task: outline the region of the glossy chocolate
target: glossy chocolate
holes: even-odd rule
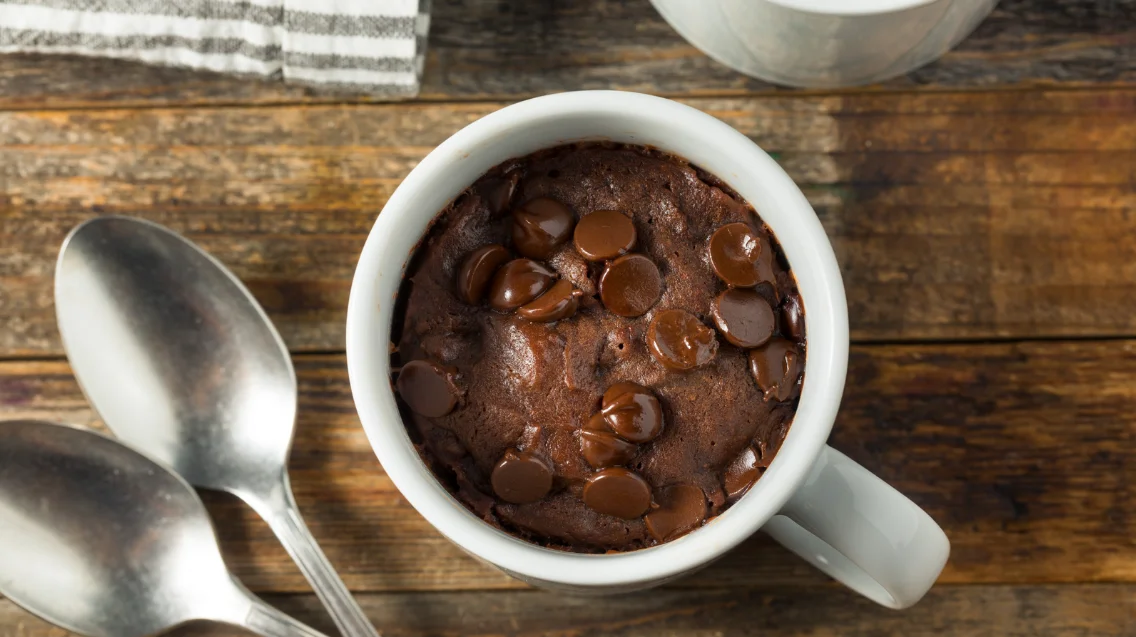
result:
[[[545,497],[551,489],[553,476],[552,470],[545,461],[530,453],[513,449],[508,451],[495,466],[491,476],[492,487],[497,496],[508,503],[523,504],[538,501]]]
[[[719,346],[713,330],[707,327],[694,315],[683,310],[667,310],[658,313],[650,323],[647,334],[647,342],[649,350],[654,358],[665,367],[676,370],[690,370],[708,363],[715,357]]]
[[[712,306],[712,314],[716,326],[726,340],[732,344],[744,348],[752,348],[762,345],[772,337],[776,326],[776,318],[772,308],[766,299],[752,290],[733,288],[724,291],[716,298]]]
[[[761,389],[766,400],[785,401],[796,396],[803,367],[801,354],[796,345],[784,339],[778,338],[772,340],[764,346],[750,351],[749,355],[750,367],[757,386]]]
[[[481,247],[469,254],[463,262],[456,279],[456,291],[459,298],[472,306],[481,303],[491,280],[498,269],[511,259],[511,255],[503,246],[494,244]]]
[[[497,270],[490,285],[489,300],[490,306],[499,311],[514,310],[533,301],[552,286],[555,274],[542,265],[529,259],[516,259],[506,263]]]
[[[658,506],[647,514],[645,520],[649,533],[660,542],[670,540],[691,531],[701,525],[707,514],[707,500],[701,489],[692,485],[679,484],[669,486],[659,491],[656,498]]]
[[[570,238],[575,221],[575,217],[569,208],[559,201],[546,197],[540,197],[529,201],[513,212],[512,244],[515,250],[522,255],[536,260],[547,260]]]
[[[518,308],[517,313],[528,320],[536,322],[552,322],[568,318],[576,313],[581,292],[573,287],[568,280],[559,280],[550,288],[534,300]]]
[[[759,455],[752,446],[747,446],[727,467],[723,475],[723,486],[728,499],[735,500],[743,495],[757,480],[761,474],[763,467],[760,463]]]
[[[601,210],[584,215],[577,224],[574,233],[574,242],[577,252],[589,260],[594,261],[611,260],[627,253],[635,246],[637,235],[633,221],[625,215],[617,211]]]
[[[450,413],[454,408],[458,399],[458,391],[453,382],[452,373],[433,361],[423,360],[415,360],[409,362],[400,369],[396,383],[398,394],[411,410],[420,415],[430,417],[441,417]]]
[[[627,254],[607,264],[600,278],[599,285],[600,295],[604,305],[608,310],[617,315],[630,318],[640,316],[650,310],[659,299],[663,290],[662,277],[656,265],[648,258],[639,254]]]
[[[764,237],[746,223],[733,223],[720,227],[711,237],[709,243],[709,256],[712,267],[720,279],[729,285],[737,287],[751,287],[763,282],[775,283],[775,278],[772,266],[773,255],[769,244]]]
[[[606,423],[615,434],[630,442],[644,443],[654,439],[662,432],[664,423],[662,407],[657,397],[647,387],[631,382],[621,382],[613,385],[604,392],[601,413]]]
[[[625,465],[633,459],[638,448],[635,444],[627,441],[608,431],[584,429],[580,431],[581,441],[581,452],[585,459],[591,467],[598,469],[614,466]]]
[[[651,503],[651,486],[640,476],[624,468],[614,467],[597,472],[589,478],[583,490],[583,501],[591,509],[602,514],[624,519],[635,519],[646,513]]]

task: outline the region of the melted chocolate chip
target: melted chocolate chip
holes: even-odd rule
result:
[[[707,513],[707,502],[702,490],[693,485],[672,485],[661,490],[657,499],[658,507],[646,515],[645,522],[649,533],[660,542],[668,540],[691,531],[702,523]]]
[[[743,495],[757,480],[760,476],[763,468],[757,453],[752,447],[746,447],[726,468],[723,478],[723,484],[727,497],[731,500],[735,500]]]
[[[397,390],[401,398],[415,413],[428,417],[435,418],[444,416],[451,412],[457,403],[458,391],[452,380],[452,372],[431,361],[423,360],[414,360],[401,367],[396,383]]]
[[[552,322],[573,316],[578,308],[578,300],[581,295],[580,291],[575,289],[568,280],[559,280],[547,291],[533,301],[520,307],[517,312],[523,317],[533,322]]]
[[[487,287],[497,269],[510,259],[510,253],[502,246],[493,244],[481,247],[469,254],[464,261],[458,273],[456,281],[456,288],[459,298],[468,304],[475,305],[479,304],[483,298]]]
[[[799,350],[792,342],[779,338],[773,338],[765,346],[750,351],[749,356],[750,369],[758,386],[762,390],[766,401],[775,400],[783,402],[793,397],[798,389],[802,361]]]
[[[524,256],[536,259],[546,260],[554,254],[559,246],[568,240],[575,223],[575,217],[567,206],[553,199],[541,197],[527,202],[513,212],[514,221],[512,235],[514,248]]]
[[[758,445],[759,466],[764,469],[770,467],[775,457],[784,442],[783,432],[770,437],[773,439],[762,439],[757,441]]]
[[[643,443],[655,438],[663,431],[664,421],[660,400],[648,389],[635,383],[621,382],[613,385],[606,390],[603,396],[601,412],[606,423],[619,437],[632,442]]]
[[[620,467],[612,467],[593,474],[587,481],[583,491],[583,500],[588,507],[600,513],[624,519],[636,519],[643,515],[651,505],[651,489],[649,484],[639,475]]]
[[[490,479],[494,491],[498,497],[510,503],[521,504],[535,502],[546,496],[552,487],[553,471],[542,459],[532,454],[516,450],[509,450],[495,466]]]
[[[702,324],[697,317],[683,310],[671,309],[659,313],[652,319],[647,332],[647,342],[649,351],[658,362],[671,369],[680,370],[689,370],[707,363],[713,359],[717,352],[718,344],[714,331]]]
[[[490,284],[489,305],[495,309],[503,311],[513,310],[534,300],[552,286],[555,275],[542,265],[528,259],[515,259],[505,264],[498,269]]]
[[[747,224],[739,222],[723,226],[714,232],[709,243],[709,253],[711,265],[719,278],[729,285],[737,287],[752,287],[762,282],[774,283],[774,275],[772,267],[773,253],[768,241]]]
[[[610,432],[585,429],[580,431],[581,452],[588,464],[597,469],[627,464],[635,455],[637,451],[637,446],[618,437]]]
[[[802,340],[805,335],[804,310],[802,302],[798,293],[794,293],[787,296],[781,309],[781,332],[786,336],[794,340]]]
[[[582,430],[612,433],[612,431],[605,421],[601,411],[593,414],[584,426]]]
[[[581,255],[592,261],[599,261],[613,259],[627,253],[634,247],[636,240],[636,229],[631,219],[618,211],[603,210],[593,212],[582,217],[576,226],[574,234],[574,241],[576,249]]]
[[[712,313],[715,323],[727,341],[739,347],[752,348],[764,344],[773,334],[776,324],[774,312],[768,301],[763,297],[751,290],[732,288],[721,293],[712,304]]]
[[[500,178],[486,180],[479,189],[491,212],[498,215],[509,207],[518,182],[520,177],[519,171],[513,171]]]
[[[647,312],[659,299],[662,293],[662,277],[656,265],[647,257],[637,254],[629,254],[618,258],[607,265],[600,278],[599,286],[601,299],[608,310],[615,314],[625,317],[637,317]]]

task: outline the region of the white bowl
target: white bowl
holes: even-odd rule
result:
[[[658,11],[677,32],[712,58],[736,70],[770,82],[805,87],[841,87],[872,83],[901,75],[937,59],[973,31],[991,11],[997,0],[651,0]]]

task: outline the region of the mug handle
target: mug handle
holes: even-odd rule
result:
[[[918,602],[936,580],[947,560],[950,548],[946,535],[927,513],[892,487],[840,452],[826,445],[805,481],[781,511],[763,527],[776,541],[840,582],[881,605],[895,609],[906,608]]]

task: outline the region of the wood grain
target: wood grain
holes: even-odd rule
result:
[[[900,613],[884,609],[841,589],[808,587],[797,589],[727,589],[712,591],[659,591],[606,598],[583,598],[533,591],[458,593],[374,594],[358,596],[360,604],[381,633],[388,636],[504,636],[553,635],[579,637],[616,635],[626,637],[666,635],[677,637],[702,637],[710,635],[824,637],[901,635],[905,637],[1122,637],[1132,635],[1136,624],[1136,587],[1129,585],[1082,585],[1074,586],[940,587],[932,590],[918,606]],[[70,634],[36,619],[5,600],[0,600],[0,637],[64,637]],[[267,601],[313,626],[334,635],[334,630],[313,596],[270,596]],[[248,634],[235,629],[198,623],[170,634],[182,637],[222,637]]]
[[[1136,582],[1136,520],[1130,504],[1136,500],[1136,401],[1132,372],[1136,367],[1136,341],[931,345],[872,345],[853,348],[844,402],[831,443],[910,496],[943,525],[952,542],[952,555],[941,582],[1026,584],[1092,582]],[[517,583],[464,555],[431,529],[398,494],[378,464],[357,421],[341,356],[296,356],[301,392],[300,417],[291,470],[298,500],[315,533],[353,591],[456,590],[518,587]],[[209,496],[228,561],[244,582],[257,591],[304,592],[307,586],[262,522],[231,497]],[[0,418],[31,417],[97,425],[62,361],[0,363]],[[677,585],[702,588],[823,584],[824,576],[759,535],[710,567]]]
[[[728,70],[685,42],[642,0],[506,3],[495,0],[434,0],[427,69],[418,103],[377,104],[368,96],[321,93],[279,83],[108,60],[32,55],[0,56],[0,418],[48,418],[102,428],[69,374],[54,325],[50,278],[58,245],[69,228],[94,215],[116,213],[150,218],[185,233],[228,264],[254,291],[294,350],[302,396],[291,474],[301,508],[324,548],[383,635],[707,635],[1136,636],[1136,391],[1136,0],[1003,0],[974,34],[936,63],[880,85],[824,94],[779,88]],[[588,600],[534,591],[467,556],[433,530],[402,498],[376,461],[357,420],[341,352],[348,289],[357,254],[376,215],[408,170],[452,132],[518,98],[589,87],[636,90],[677,97],[722,119],[757,141],[800,183],[833,241],[845,278],[855,341],[843,406],[831,442],[924,506],[946,529],[954,550],[938,586],[916,608],[896,614],[858,598],[759,534],[701,572],[650,594]],[[226,559],[243,582],[278,606],[332,635],[335,631],[304,580],[262,522],[231,496],[206,492]],[[67,636],[0,598],[0,637]],[[219,627],[189,626],[174,634],[213,636],[246,634]]]
[[[733,71],[702,54],[667,25],[646,0],[502,3],[495,0],[434,0],[422,98],[434,100],[512,99],[559,91],[594,88],[634,90],[677,96],[770,93],[784,90]],[[874,89],[925,89],[1028,86],[1129,85],[1136,79],[1136,36],[1130,26],[1136,22],[1136,3],[1131,0],[1003,0],[977,31],[939,61]],[[0,66],[0,108],[51,108],[114,105],[310,103],[347,100],[368,101],[366,96],[321,94],[304,88],[280,83],[109,60],[23,55],[3,57]]]
[[[688,102],[732,124],[771,152],[806,192],[831,236],[844,272],[854,338],[861,341],[1078,335],[1123,336],[1136,334],[1136,220],[1136,91],[1087,91],[851,95],[841,96],[696,99]],[[502,104],[467,104],[0,112],[0,324],[0,357],[60,355],[52,308],[50,275],[61,239],[72,226],[96,214],[117,213],[148,217],[186,234],[230,266],[256,292],[294,351],[342,350],[345,303],[356,258],[376,214],[402,178],[430,149],[460,128]]]

